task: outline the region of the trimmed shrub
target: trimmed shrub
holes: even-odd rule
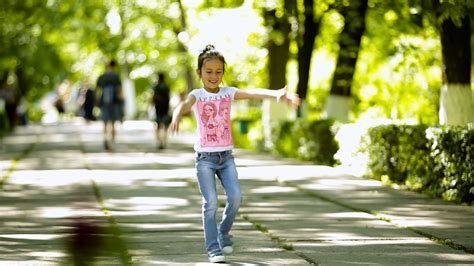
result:
[[[474,130],[465,128],[434,128],[429,130],[427,135],[431,142],[431,154],[436,160],[436,167],[443,172],[443,177],[440,186],[443,198],[448,200],[452,200],[470,203],[474,202],[474,168],[473,164],[474,160]]]
[[[429,127],[425,125],[383,125],[371,128],[368,132],[369,142],[366,148],[369,155],[369,168],[372,175],[376,178],[390,183],[403,184],[411,189],[425,192],[433,196],[442,197],[449,200],[472,203],[474,192],[474,180],[472,163],[474,156],[474,131],[465,128],[443,127]]]
[[[337,164],[334,155],[338,149],[338,144],[335,139],[335,133],[333,132],[334,120],[315,120],[311,121],[300,119],[295,121],[289,121],[283,122],[272,129],[272,137],[275,151],[284,156],[291,157],[324,165],[332,165]]]

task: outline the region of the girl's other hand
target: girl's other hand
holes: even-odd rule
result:
[[[173,135],[178,134],[179,130],[179,121],[177,121],[174,119],[173,119],[168,128],[168,133],[169,135]]]
[[[290,92],[287,91],[287,87],[285,85],[285,87],[279,90],[278,91],[277,101],[279,102],[283,102],[289,105],[299,106],[301,104],[301,100],[298,94]]]

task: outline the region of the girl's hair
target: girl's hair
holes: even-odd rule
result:
[[[198,70],[200,71],[205,61],[211,59],[216,58],[220,60],[223,64],[223,69],[225,73],[225,68],[226,62],[224,57],[220,52],[215,49],[214,45],[208,44],[200,53],[198,57]]]

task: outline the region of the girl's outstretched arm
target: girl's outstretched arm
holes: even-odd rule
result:
[[[188,95],[184,101],[180,102],[180,103],[176,108],[173,113],[172,120],[169,126],[168,131],[169,134],[177,134],[179,131],[179,123],[181,122],[183,115],[189,113],[196,100],[195,96],[188,94]]]
[[[236,100],[247,99],[273,99],[279,102],[284,102],[292,105],[299,106],[301,101],[298,95],[294,93],[288,92],[285,85],[285,87],[279,90],[261,89],[252,89],[238,90],[234,97]]]

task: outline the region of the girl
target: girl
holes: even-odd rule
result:
[[[209,117],[209,106],[213,106],[213,116],[217,110],[227,109],[226,116],[222,121],[227,121],[226,128],[231,128],[230,121],[231,100],[252,99],[273,99],[295,105],[299,105],[300,101],[298,95],[287,92],[285,88],[279,90],[257,89],[240,90],[234,87],[220,87],[225,70],[226,63],[222,54],[216,50],[213,45],[207,45],[198,57],[197,73],[203,84],[203,88],[193,90],[188,95],[185,100],[178,105],[173,114],[172,121],[169,129],[171,134],[179,132],[179,124],[183,116],[192,109],[197,120],[199,137],[194,146],[196,153],[196,161],[197,179],[203,202],[202,209],[205,244],[210,262],[225,262],[224,253],[228,254],[233,252],[232,242],[229,234],[241,202],[241,192],[236,167],[232,153],[233,145],[232,136],[214,141],[210,141],[209,136],[215,135],[215,130],[204,117]],[[223,213],[221,222],[217,226],[216,215],[218,207],[218,198],[216,188],[216,175],[217,175],[226,193],[227,201]]]

